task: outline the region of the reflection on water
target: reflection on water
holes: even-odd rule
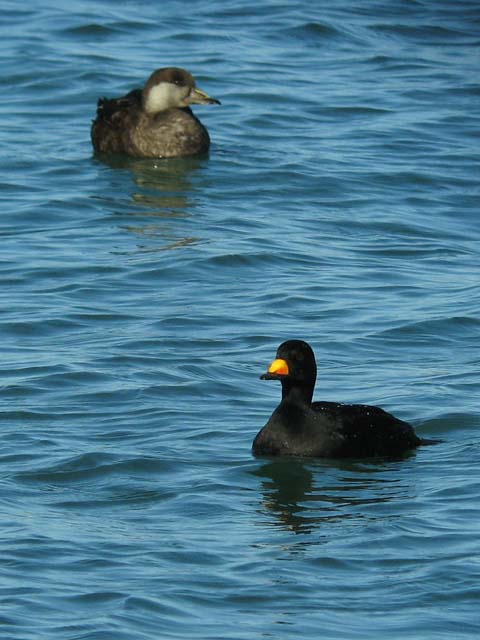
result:
[[[160,251],[183,248],[187,246],[197,244],[201,239],[193,237],[185,237],[179,238],[175,235],[175,231],[171,229],[171,225],[151,224],[140,226],[128,225],[123,228],[140,236],[144,236],[146,240],[152,240],[160,238],[163,241],[162,246],[152,246],[148,244],[139,244],[137,249],[141,252],[145,252]]]
[[[361,506],[386,503],[408,493],[408,489],[400,483],[397,477],[391,475],[388,462],[333,461],[333,460],[306,462],[290,458],[266,462],[252,473],[262,478],[262,509],[269,517],[274,516],[274,523],[296,533],[309,533],[322,522],[351,518],[366,517],[361,510]]]
[[[132,158],[123,156],[96,154],[97,159],[115,170],[128,170],[138,190],[132,191],[131,199],[135,206],[135,210],[127,212],[129,216],[161,219],[161,222],[135,225],[125,225],[125,229],[142,237],[156,240],[160,238],[167,241],[160,247],[141,247],[141,251],[152,251],[181,248],[196,243],[200,239],[189,236],[179,236],[178,228],[169,222],[174,219],[185,219],[191,216],[196,205],[194,196],[197,190],[197,185],[194,177],[204,166],[207,159],[203,157],[181,158],[157,160]],[[206,184],[202,179],[202,190]]]
[[[300,461],[283,459],[265,464],[252,473],[263,478],[262,485],[263,498],[262,503],[263,510],[272,513],[278,523],[288,529],[298,533],[310,532],[309,520],[305,515],[306,508],[302,503],[306,500],[306,496],[312,495],[314,490],[313,474]]]

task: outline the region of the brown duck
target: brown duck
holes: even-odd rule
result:
[[[135,89],[123,97],[110,99],[102,98],[98,100],[96,119],[92,122],[91,135],[94,151],[110,154],[125,154],[136,157],[155,158],[168,158],[190,156],[206,153],[210,145],[210,138],[207,130],[193,113],[189,106],[193,104],[221,104],[218,100],[210,97],[196,86],[193,76],[184,69],[173,67],[154,70],[143,89]]]

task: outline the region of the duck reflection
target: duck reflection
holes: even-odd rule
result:
[[[117,215],[139,218],[150,218],[150,223],[128,224],[123,228],[145,239],[166,240],[161,246],[151,246],[147,249],[153,251],[178,248],[198,242],[199,238],[179,235],[177,226],[172,221],[190,218],[196,205],[194,196],[197,190],[195,176],[204,165],[207,160],[203,157],[181,158],[158,160],[132,158],[127,156],[117,156],[96,154],[96,159],[114,169],[129,170],[136,188],[130,194],[131,202],[136,206],[133,210],[117,212]],[[122,178],[121,189],[125,190],[125,182]],[[119,191],[114,184],[114,190]],[[148,250],[143,246],[141,250]]]
[[[262,509],[274,515],[279,524],[297,533],[309,532],[310,528],[309,520],[306,515],[307,508],[302,503],[313,494],[314,485],[312,472],[305,467],[301,462],[295,460],[279,459],[270,463],[266,463],[252,473],[262,478],[262,490],[263,494]]]
[[[409,488],[404,485],[401,480],[391,474],[393,461],[338,461],[330,460],[305,462],[300,459],[284,458],[265,463],[251,473],[262,478],[262,498],[261,509],[270,516],[274,515],[274,523],[295,533],[309,534],[322,523],[345,519],[375,517],[373,513],[367,513],[366,506],[387,503],[400,495],[408,494]]]

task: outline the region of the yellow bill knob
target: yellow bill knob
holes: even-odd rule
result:
[[[289,374],[289,370],[288,365],[286,361],[282,359],[275,359],[270,365],[268,369],[268,373],[272,374],[287,375]]]

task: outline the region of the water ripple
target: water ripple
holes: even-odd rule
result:
[[[0,49],[4,57],[1,147],[1,278],[3,355],[0,382],[2,429],[1,470],[2,636],[11,640],[204,638],[317,638],[320,627],[325,638],[478,637],[478,526],[474,505],[477,497],[479,360],[475,350],[479,326],[478,247],[478,9],[475,2],[405,2],[320,5],[282,2],[166,3],[86,3],[21,5],[4,2]],[[420,435],[443,440],[434,447],[422,447],[401,461],[260,460],[250,456],[251,440],[280,400],[280,387],[258,380],[281,341],[289,336],[310,340],[318,356],[317,398],[377,404],[412,422]],[[222,99],[221,109],[194,108],[213,138],[209,157],[163,161],[93,157],[88,131],[99,95],[116,96],[142,84],[154,68],[171,64],[189,68],[206,91]]]

